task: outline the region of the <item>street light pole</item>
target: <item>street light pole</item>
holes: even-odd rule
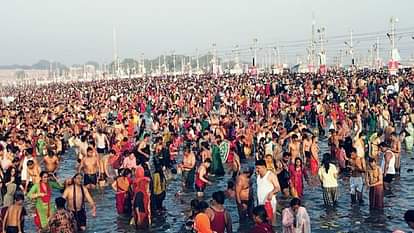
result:
[[[253,66],[256,67],[257,67],[257,45],[258,39],[256,38],[254,38],[254,57]]]

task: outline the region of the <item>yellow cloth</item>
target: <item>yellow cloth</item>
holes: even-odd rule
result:
[[[161,181],[161,178],[159,173],[154,173],[153,178],[153,182],[154,194],[158,195],[165,191],[166,187],[165,180],[163,181]]]

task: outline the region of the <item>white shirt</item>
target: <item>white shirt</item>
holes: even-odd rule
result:
[[[328,172],[327,174],[324,166],[323,166],[319,168],[318,174],[324,188],[329,188],[338,187],[338,185],[337,178],[335,177],[338,172],[336,166],[332,164],[329,164],[329,167]]]

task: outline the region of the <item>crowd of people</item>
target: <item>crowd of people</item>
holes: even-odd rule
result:
[[[250,233],[272,233],[280,226],[283,233],[310,233],[312,228],[309,215],[301,200],[307,195],[307,187],[321,187],[321,195],[327,208],[336,208],[339,194],[338,179],[349,180],[350,201],[351,205],[364,205],[363,193],[365,189],[369,192],[369,209],[384,209],[384,193],[393,189],[393,182],[401,173],[401,151],[412,151],[414,132],[413,92],[414,76],[408,72],[393,76],[383,72],[361,72],[331,71],[326,74],[241,75],[212,75],[165,77],[149,77],[63,84],[58,83],[41,86],[2,87],[1,95],[15,97],[12,103],[2,103],[0,115],[0,178],[3,233],[24,232],[27,198],[34,203],[34,221],[39,232],[74,232],[85,231],[87,226],[86,201],[94,217],[97,208],[93,196],[94,190],[110,187],[114,190],[115,201],[114,206],[118,214],[129,217],[131,224],[142,229],[151,228],[152,220],[168,212],[163,203],[166,197],[179,198],[184,193],[194,193],[190,213],[182,229],[187,232],[210,233],[233,233],[232,218],[225,206],[225,200],[236,202],[240,221],[253,223]],[[207,189],[213,189],[216,178],[231,173],[226,190],[214,190],[210,202],[205,202],[211,197],[203,195]],[[72,168],[73,176],[69,179],[60,179],[61,165],[70,156],[76,156],[76,166]],[[167,193],[167,187],[172,177],[180,177],[182,187],[179,193]],[[328,139],[330,151],[324,153],[320,150],[318,142]],[[278,206],[278,199],[290,199],[290,206]],[[413,212],[407,212],[406,222],[413,224]]]

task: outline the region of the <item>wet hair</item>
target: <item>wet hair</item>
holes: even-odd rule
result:
[[[29,147],[31,148],[28,148],[26,149],[26,153],[32,155],[33,153],[33,148]]]
[[[190,205],[193,210],[197,209],[197,208],[199,204],[199,200],[197,199],[193,199],[192,201],[191,199]]]
[[[213,193],[212,196],[213,200],[219,204],[224,205],[225,199],[225,195],[223,191],[217,191]]]
[[[201,146],[206,148],[208,150],[209,149],[209,145],[208,142],[205,141],[201,143]]]
[[[14,200],[17,201],[24,201],[24,194],[21,192],[16,192],[14,196]]]
[[[383,130],[378,130],[377,133],[377,137],[381,137],[383,134]]]
[[[324,157],[323,161],[322,161],[324,169],[325,167],[325,172],[328,173],[330,166],[330,161],[328,157]]]
[[[55,200],[56,208],[59,209],[64,209],[66,204],[66,200],[62,197],[57,197]]]
[[[299,161],[301,162],[300,166],[303,167],[303,162],[301,158],[297,157],[296,159],[295,157],[295,165],[296,167],[296,162]]]
[[[34,164],[34,161],[32,160],[28,160],[27,162],[27,166],[30,166]]]
[[[93,151],[92,147],[88,147],[87,150],[88,151],[86,152]]]
[[[41,171],[40,174],[41,179],[46,173],[48,176],[48,172],[44,171]]]
[[[128,175],[132,174],[132,172],[129,168],[125,168],[122,172],[122,176],[127,177]]]
[[[212,163],[211,159],[210,158],[206,158],[204,162],[207,163]]]
[[[209,207],[208,203],[204,201],[200,201],[197,206],[196,208],[197,212],[203,212]]]
[[[404,215],[404,219],[407,223],[411,222],[412,224],[414,221],[414,210],[407,210]]]
[[[255,207],[254,206],[253,212],[252,210],[254,216],[258,217],[262,222],[267,222],[267,216],[268,218],[264,205],[259,205]]]
[[[290,202],[290,207],[292,207],[296,205],[302,206],[301,205],[301,200],[298,198],[293,198]]]
[[[286,151],[284,153],[283,151],[283,156],[281,157],[290,157],[291,155],[291,153]]]
[[[350,152],[353,153],[357,153],[357,151],[355,147],[351,147]]]
[[[388,148],[389,148],[389,147],[388,143],[384,142],[381,142],[379,145],[379,147]]]
[[[255,163],[256,166],[266,166],[266,164],[265,160],[261,159],[259,161],[258,159]]]
[[[72,184],[77,176],[81,175],[81,173],[76,173],[72,178]]]

